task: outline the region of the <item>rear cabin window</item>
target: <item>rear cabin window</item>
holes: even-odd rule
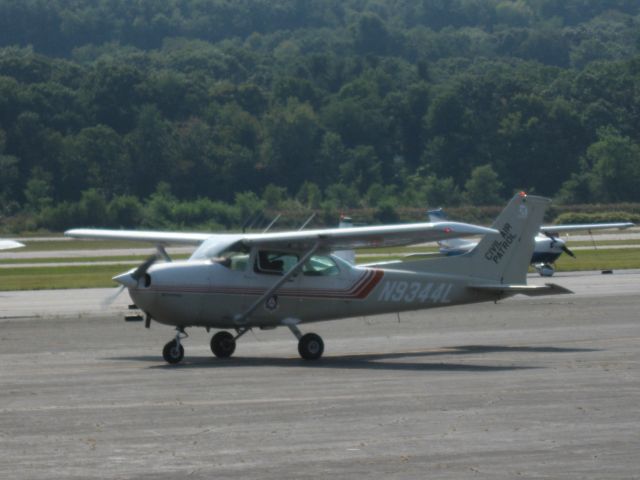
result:
[[[339,272],[338,268],[335,262],[331,257],[323,255],[313,255],[303,266],[302,270],[304,275],[309,276],[330,276],[337,275]]]

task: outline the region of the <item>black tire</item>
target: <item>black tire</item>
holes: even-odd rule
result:
[[[178,348],[176,340],[172,340],[165,345],[163,349],[163,356],[164,360],[170,364],[176,364],[180,362],[184,357],[184,348],[181,343]]]
[[[308,333],[303,335],[299,341],[298,348],[299,353],[302,358],[306,360],[315,360],[319,359],[322,355],[324,351],[324,344],[322,339],[319,335],[312,333]]]
[[[215,334],[211,339],[210,344],[211,349],[214,355],[219,358],[227,358],[231,356],[234,352],[236,347],[236,342],[232,334],[228,332],[224,331],[220,331]]]

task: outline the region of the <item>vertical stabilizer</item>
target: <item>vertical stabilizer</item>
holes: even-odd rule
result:
[[[355,250],[341,250],[333,252],[334,255],[344,260],[355,266],[356,260]],[[347,216],[341,215],[339,224],[338,228],[353,228],[353,222],[351,218]]]
[[[471,267],[475,275],[493,279],[504,284],[526,284],[526,276],[535,244],[535,237],[541,226],[545,212],[550,200],[542,197],[527,195],[523,192],[515,195],[491,226],[501,233],[486,235],[478,244],[470,254],[472,263]]]

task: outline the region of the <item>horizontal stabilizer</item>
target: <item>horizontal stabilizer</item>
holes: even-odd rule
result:
[[[557,284],[548,283],[543,286],[535,285],[513,285],[492,284],[470,285],[469,288],[480,291],[498,293],[506,295],[510,295],[521,294],[529,296],[549,295],[560,294],[569,294],[574,293],[570,290]]]

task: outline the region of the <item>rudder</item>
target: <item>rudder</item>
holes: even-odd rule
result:
[[[501,233],[486,235],[482,239],[470,254],[471,263],[470,268],[478,276],[495,280],[502,284],[525,284],[527,271],[535,245],[535,238],[542,224],[545,211],[551,200],[543,197],[527,195],[523,192],[515,195],[493,223],[492,227]]]

